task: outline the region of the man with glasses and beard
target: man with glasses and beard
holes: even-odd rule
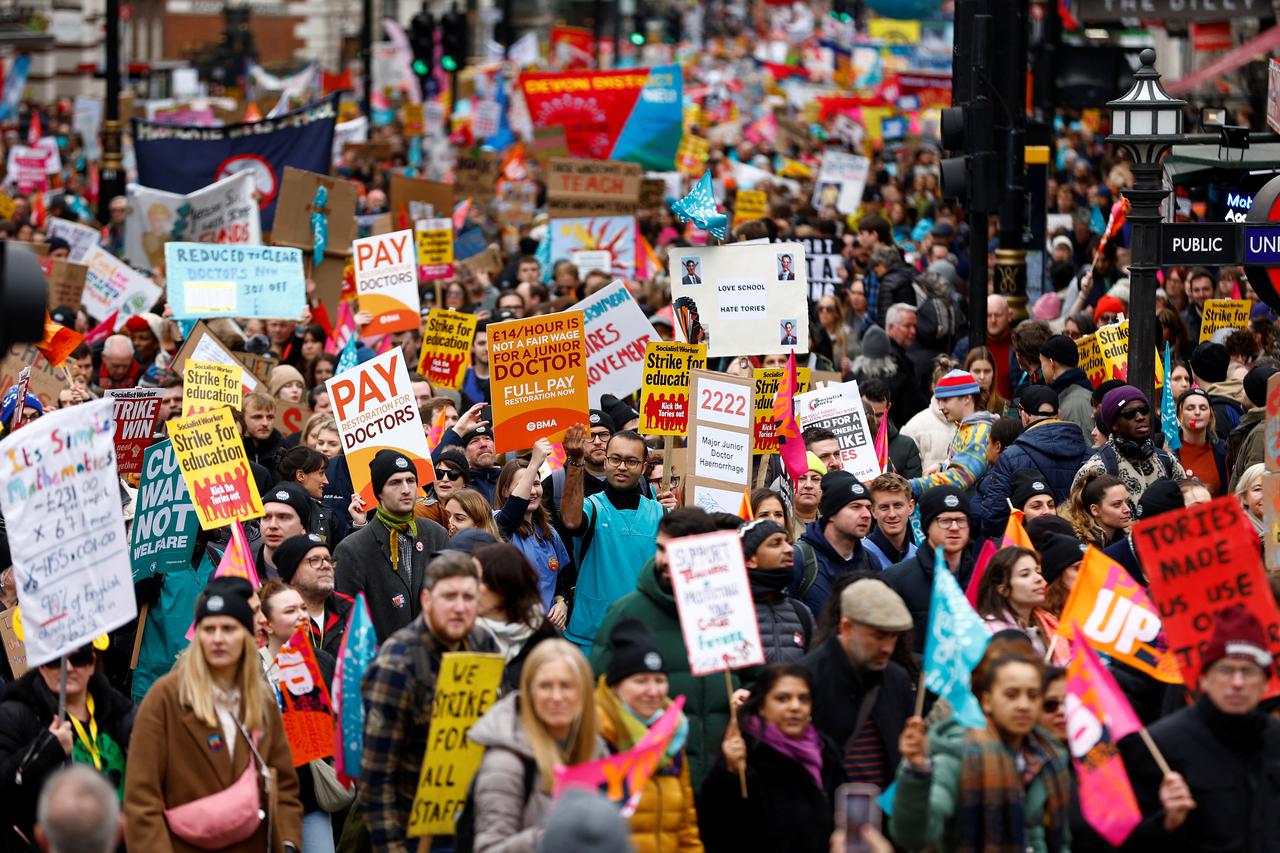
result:
[[[329,546],[315,534],[304,534],[287,539],[275,550],[275,564],[281,580],[298,591],[308,612],[310,633],[313,647],[337,656],[347,622],[347,616],[354,602],[352,597],[334,591],[334,567]]]
[[[564,486],[560,507],[562,525],[570,538],[578,574],[572,614],[564,635],[588,653],[609,605],[634,590],[641,568],[654,553],[658,524],[665,511],[677,507],[672,491],[660,492],[656,499],[648,497],[643,477],[647,451],[643,438],[633,431],[618,432],[609,439],[604,454],[606,477],[601,489],[587,497],[584,493],[588,430],[579,424],[567,430],[563,443],[566,459]]]
[[[1106,442],[1097,448],[1075,476],[1073,486],[1091,473],[1107,473],[1120,478],[1129,492],[1131,505],[1136,505],[1149,485],[1161,478],[1177,481],[1185,479],[1186,475],[1178,459],[1163,449],[1157,448],[1152,440],[1152,408],[1146,396],[1138,389],[1129,384],[1112,389],[1104,396],[1098,411],[1100,425],[1109,434]]]

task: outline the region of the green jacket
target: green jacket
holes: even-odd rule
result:
[[[619,599],[608,609],[592,647],[590,662],[596,677],[606,673],[612,656],[611,631],[620,618],[639,619],[652,630],[668,669],[670,698],[683,695],[687,698],[684,712],[690,726],[685,748],[690,765],[691,784],[694,791],[700,791],[703,777],[720,753],[721,745],[730,718],[728,693],[723,673],[718,672],[705,676],[694,676],[691,672],[673,594],[659,587],[652,557],[641,570],[635,591]],[[734,687],[740,686],[735,676]]]
[[[906,761],[902,762],[896,773],[893,807],[889,827],[894,843],[908,850],[936,847],[942,853],[960,849],[962,840],[961,791],[962,754],[967,729],[949,718],[929,731],[929,755],[933,765],[931,774],[922,775],[909,770]],[[1042,775],[1037,775],[1026,790],[1025,813],[1027,827],[1026,838],[1028,850],[1038,853],[1048,853],[1044,825],[1047,792]],[[1063,853],[1069,853],[1069,827],[1064,827]]]

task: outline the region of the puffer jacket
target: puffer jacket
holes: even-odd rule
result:
[[[635,811],[629,821],[631,840],[636,853],[701,853],[703,846],[699,836],[697,812],[686,757],[682,751],[666,767],[659,769],[646,783]],[[615,715],[624,712],[601,676],[596,692],[596,704],[599,734],[613,753],[619,752],[620,734],[625,724]]]
[[[468,731],[468,739],[487,748],[473,782],[473,802],[475,809],[475,833],[474,850],[478,853],[534,853],[540,836],[540,828],[551,811],[552,801],[549,782],[538,771],[532,747],[519,715],[519,694],[511,694],[496,702]],[[538,774],[528,799],[524,799],[526,766]],[[608,751],[604,742],[598,738],[596,758],[604,757]]]
[[[1038,475],[1050,489],[1057,504],[1062,505],[1069,495],[1074,477],[1092,451],[1074,423],[1055,418],[1034,422],[1003,452],[978,486],[974,513],[981,521],[984,537],[1000,536],[1008,520],[1013,474],[1020,470],[1028,470]]]
[[[934,579],[935,555],[933,547],[923,544],[913,556],[885,570],[881,576],[902,598],[913,619],[913,654],[918,657],[923,654],[928,633],[930,606]],[[973,547],[972,541],[963,555],[955,575],[961,588],[967,587],[973,568]]]
[[[947,459],[941,472],[910,480],[914,497],[918,499],[924,491],[937,486],[952,485],[969,492],[988,470],[987,455],[991,426],[999,418],[990,412],[978,411],[963,419],[948,447]]]
[[[766,663],[795,663],[803,656],[812,640],[815,624],[813,615],[805,604],[791,597],[783,597],[776,600],[755,600],[755,609]]]
[[[802,601],[809,609],[812,614],[820,614],[832,592],[838,579],[843,575],[858,570],[879,571],[879,562],[865,548],[861,540],[855,540],[855,547],[848,559],[837,553],[827,540],[818,521],[807,524],[800,541],[813,550],[817,560],[817,573],[808,589],[803,591],[805,569],[802,549],[797,547],[793,559],[795,578],[791,594]]]
[[[949,446],[958,429],[947,420],[940,410],[936,399],[931,399],[927,408],[911,417],[900,430],[901,434],[914,441],[919,450],[922,470],[945,464]]]

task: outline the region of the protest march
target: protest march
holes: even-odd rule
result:
[[[1280,29],[1245,0],[1230,20],[1206,3],[1188,33],[1181,4],[902,1],[651,3],[524,18],[511,9],[389,10],[359,51],[274,46],[260,10],[227,27],[215,69],[194,54],[144,77],[110,45],[99,84],[66,96],[38,54],[0,44],[0,851],[363,853],[1034,851],[1280,851],[1280,273],[1279,59]],[[1122,79],[1079,83],[1103,53]]]

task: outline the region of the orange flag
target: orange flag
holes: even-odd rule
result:
[[[750,489],[744,489],[743,495],[738,514],[745,521],[750,521],[754,520],[754,515],[751,508],[750,499]]]
[[[77,348],[84,339],[83,335],[74,330],[53,321],[47,312],[44,330],[44,339],[35,345],[53,367],[61,367],[71,352]]]
[[[1035,549],[1023,525],[1024,513],[1019,510],[1011,510],[1010,515],[1001,542],[1001,547],[1019,546],[1034,551]]]
[[[439,444],[442,439],[445,429],[445,423],[446,407],[441,407],[431,425],[426,436],[429,450],[433,451]]]

